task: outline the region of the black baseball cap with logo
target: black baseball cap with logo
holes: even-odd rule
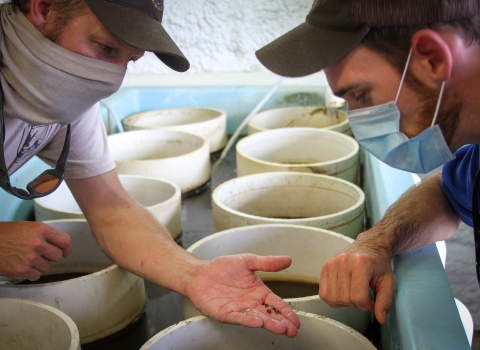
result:
[[[480,13],[480,0],[316,0],[313,5],[304,23],[293,29],[256,52],[256,56],[263,65],[274,73],[288,77],[299,77],[315,73],[333,64],[352,50],[368,34],[370,27],[411,26],[440,23],[473,16]]]
[[[136,48],[155,53],[158,58],[169,67],[176,71],[183,72],[188,70],[190,65],[188,61],[161,24],[163,15],[164,4],[164,0],[85,0],[89,7],[104,26],[116,36],[126,43]]]

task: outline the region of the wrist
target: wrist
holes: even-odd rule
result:
[[[188,292],[190,284],[196,279],[200,272],[209,261],[205,260],[201,260],[189,253],[187,254],[191,255],[185,258],[184,263],[181,267],[183,273],[179,274],[180,278],[178,278],[177,283],[178,281],[175,291],[185,297],[188,297]]]
[[[376,250],[381,252],[391,260],[396,255],[395,248],[395,238],[393,234],[386,228],[382,228],[380,224],[376,225],[369,230],[363,232],[357,237],[356,241],[363,244],[367,244]]]

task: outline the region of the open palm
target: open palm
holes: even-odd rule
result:
[[[300,324],[298,317],[288,304],[270,290],[255,273],[255,271],[278,272],[291,265],[291,258],[286,256],[274,257],[263,257],[251,254],[239,254],[219,257],[207,263],[202,269],[195,279],[187,288],[187,296],[200,312],[221,322],[241,325],[256,328],[262,327],[277,334],[284,334],[292,338],[297,335]]]

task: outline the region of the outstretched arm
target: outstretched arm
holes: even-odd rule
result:
[[[359,235],[356,241],[325,263],[322,268],[319,294],[331,307],[355,306],[364,311],[374,311],[377,319],[381,323],[385,323],[387,314],[391,306],[396,284],[391,268],[391,260],[395,255],[448,238],[455,234],[460,221],[444,193],[440,183],[441,173],[426,179],[403,195],[397,202],[390,207],[380,222],[369,230]],[[369,299],[369,287],[377,292],[375,304]]]
[[[296,315],[285,302],[270,291],[255,274],[255,270],[279,271],[288,267],[292,263],[289,257],[261,257],[249,254],[220,257],[211,261],[200,260],[176,244],[166,229],[153,218],[148,211],[134,201],[123,189],[114,170],[105,174],[81,180],[68,180],[67,183],[88,221],[93,233],[105,253],[122,267],[154,283],[188,297],[201,312],[223,322],[238,324],[250,327],[262,327],[278,334],[285,334],[290,337],[295,336],[300,325]],[[278,314],[268,314],[262,304],[273,304],[281,312]],[[246,309],[252,309],[245,314]]]

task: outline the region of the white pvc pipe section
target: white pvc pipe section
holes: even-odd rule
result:
[[[100,105],[104,107],[108,110],[109,114],[109,116],[113,117],[114,120],[120,133],[123,133],[124,131],[123,125],[117,115],[113,109],[109,104],[102,100],[101,102],[100,100]]]
[[[227,143],[219,158],[212,167],[212,173],[214,172],[226,156],[240,134],[254,115],[258,112],[276,91],[284,81],[285,77],[281,77],[278,81],[272,88],[256,106],[242,122],[231,137]]]

